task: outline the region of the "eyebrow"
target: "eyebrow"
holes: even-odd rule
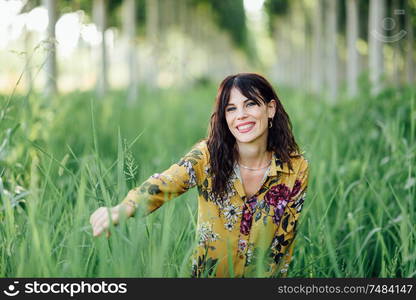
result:
[[[246,99],[243,100],[243,102],[251,101],[255,101],[254,100],[246,98]],[[226,106],[235,105],[232,103],[228,103]]]

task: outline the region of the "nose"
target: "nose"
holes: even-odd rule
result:
[[[247,113],[244,107],[240,109],[238,109],[237,114],[237,119],[239,120],[243,119],[247,117]]]

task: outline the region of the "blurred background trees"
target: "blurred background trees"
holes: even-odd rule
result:
[[[133,102],[139,98],[139,85],[155,87],[186,86],[209,81],[217,82],[228,74],[243,71],[258,71],[273,79],[277,84],[301,88],[306,91],[324,95],[334,101],[340,93],[355,97],[359,90],[358,82],[369,81],[372,94],[377,94],[384,86],[414,84],[414,35],[416,2],[412,0],[372,0],[368,1],[348,0],[115,0],[36,0],[0,0],[2,14],[0,56],[2,67],[0,74],[0,90],[6,92],[12,89],[22,69],[22,65],[26,65],[25,85],[20,89],[35,87],[44,90],[47,96],[60,92],[96,87],[97,94],[101,97],[111,88],[127,88],[129,101]],[[22,61],[13,50],[26,53],[26,62]],[[42,76],[35,76],[40,68]]]
[[[195,189],[178,201],[173,201],[143,220],[137,218],[118,229],[107,242],[93,240],[88,222],[90,212],[103,205],[116,205],[126,194],[128,189],[138,185],[149,176],[166,168],[188,151],[195,142],[205,136],[217,87],[224,76],[238,72],[260,72],[272,81],[291,119],[296,139],[311,164],[310,184],[291,270],[293,277],[416,277],[415,197],[416,179],[415,47],[414,42],[416,0],[66,0],[0,0],[0,193],[0,277],[164,277],[187,276],[187,256],[194,240],[197,214]]]

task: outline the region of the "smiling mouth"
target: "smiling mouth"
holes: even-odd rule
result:
[[[252,129],[255,125],[255,123],[253,122],[251,123],[250,123],[242,125],[237,126],[237,130],[241,133],[246,133],[252,130]]]

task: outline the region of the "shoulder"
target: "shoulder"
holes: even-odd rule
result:
[[[204,138],[193,145],[191,149],[185,155],[182,159],[182,161],[185,160],[192,160],[193,164],[202,161],[204,162],[207,161],[208,154],[208,150],[207,146],[206,141]]]
[[[206,156],[207,156],[208,152],[207,141],[206,139],[202,139],[199,141],[192,147],[191,152],[193,151],[203,155]]]
[[[196,148],[202,151],[202,150],[205,151],[207,150],[207,140],[208,139],[204,138],[198,141],[198,142],[194,144],[193,148]]]
[[[307,158],[306,159],[305,151],[300,151],[302,152],[292,152],[290,155],[290,160],[292,164],[294,170],[297,170],[297,173],[302,172],[303,172],[309,169],[309,162]]]

